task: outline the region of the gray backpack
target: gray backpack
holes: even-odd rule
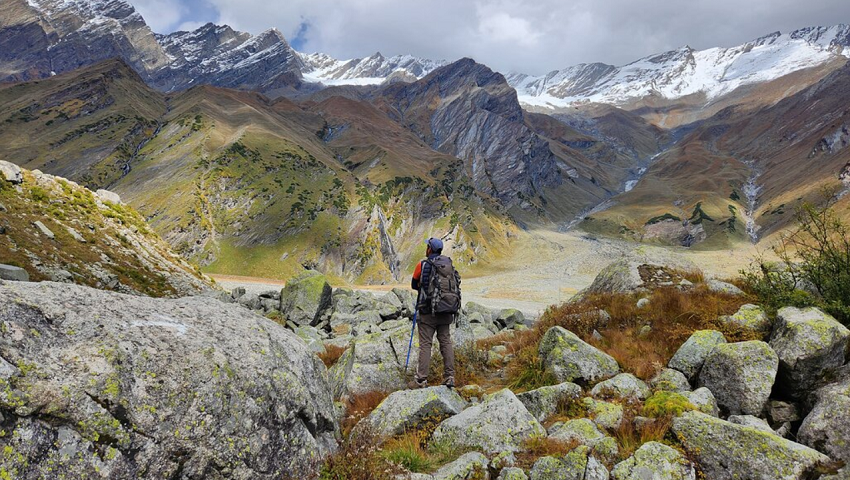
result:
[[[456,269],[453,267],[452,260],[448,257],[440,255],[434,258],[426,260],[431,267],[431,273],[428,284],[426,287],[426,296],[430,301],[430,309],[432,314],[456,314],[460,311],[461,305],[461,290],[460,286],[461,282],[460,276]]]

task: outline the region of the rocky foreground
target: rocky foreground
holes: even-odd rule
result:
[[[308,478],[321,475],[325,478],[518,479],[848,479],[850,434],[845,418],[850,409],[850,366],[847,361],[850,330],[817,309],[784,308],[771,317],[756,305],[744,305],[734,314],[717,319],[718,330],[695,330],[651,379],[641,379],[607,353],[561,325],[547,327],[534,347],[546,385],[532,390],[505,388],[505,383],[485,376],[454,391],[442,386],[406,391],[405,362],[413,298],[408,291],[396,290],[379,297],[346,289],[332,289],[321,274],[307,271],[280,291],[257,295],[238,293],[170,300],[145,298],[56,283],[0,282],[0,445],[0,478]],[[511,342],[539,328],[516,311],[494,311],[469,303],[454,328],[461,361],[497,376],[517,361]],[[735,286],[715,281],[688,281],[662,267],[622,261],[603,272],[584,297],[630,292],[638,298],[637,310],[660,308],[654,288],[745,298]],[[445,462],[419,473],[404,470],[405,461],[386,470],[345,477],[323,465],[365,438],[384,455],[412,434],[446,455]],[[348,406],[377,391],[387,397],[353,421]],[[604,332],[613,315],[596,309],[583,316]],[[732,332],[747,332],[746,341],[730,341]],[[639,432],[634,443],[626,443],[627,432]]]

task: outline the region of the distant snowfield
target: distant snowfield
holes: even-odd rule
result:
[[[784,34],[777,32],[735,47],[695,50],[687,46],[671,51],[646,57],[620,67],[598,63],[577,65],[538,76],[515,73],[506,74],[507,82],[516,89],[519,101],[526,106],[545,108],[563,108],[586,103],[603,103],[617,105],[652,95],[668,99],[676,99],[695,94],[703,94],[709,102],[742,86],[773,80],[797,71],[822,65],[839,57],[850,58],[850,25],[837,25],[830,27],[811,27]],[[300,54],[305,67],[304,78],[308,81],[332,86],[343,85],[375,85],[384,82],[390,75],[399,74],[412,78],[421,78],[447,62],[422,59],[406,55],[385,58],[379,53],[363,59],[338,60],[325,54]]]

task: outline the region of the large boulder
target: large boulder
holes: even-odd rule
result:
[[[308,270],[289,280],[281,291],[280,310],[286,320],[290,321],[299,326],[310,325],[315,326],[319,321],[322,315],[331,305],[332,290],[325,276],[315,270]]]
[[[405,366],[411,333],[411,326],[405,323],[390,329],[356,337],[350,342],[346,350],[328,372],[335,398],[377,391],[389,392],[405,388],[406,382]],[[408,372],[415,372],[418,362],[418,335],[413,335]]]
[[[693,333],[677,351],[668,363],[668,366],[683,373],[688,379],[692,379],[699,371],[710,352],[718,345],[727,343],[722,333],[714,330],[701,330]]]
[[[525,406],[532,415],[542,422],[547,418],[555,414],[560,403],[573,399],[578,399],[582,392],[581,388],[577,385],[570,382],[564,382],[557,385],[543,387],[518,394],[517,397]]]
[[[655,441],[645,443],[630,457],[614,466],[611,472],[611,479],[616,480],[645,480],[649,479],[668,480],[696,480],[696,473],[694,467],[678,451],[664,444]]]
[[[677,370],[669,368],[663,368],[650,381],[650,386],[655,390],[675,392],[689,392],[691,388],[690,384],[684,374]]]
[[[777,379],[778,385],[782,392],[793,398],[802,399],[819,381],[827,371],[843,365],[850,337],[850,331],[831,316],[814,307],[803,309],[788,307],[779,310],[774,331],[769,342],[779,357],[779,374]]]
[[[641,380],[631,374],[625,373],[621,373],[610,379],[598,383],[591,391],[591,395],[596,398],[611,398],[619,400],[645,400],[651,393],[649,387]]]
[[[449,418],[441,423],[434,432],[432,437],[433,441],[440,442],[459,448],[481,449],[486,453],[500,453],[506,451],[518,451],[523,441],[536,436],[546,436],[546,431],[534,416],[530,414],[514,393],[507,389],[503,389],[485,398],[481,403],[471,406],[459,414]]]
[[[525,318],[523,313],[516,309],[502,309],[496,316],[495,321],[500,329],[513,328],[517,325],[525,325]]]
[[[721,281],[716,279],[707,279],[705,284],[709,291],[716,293],[722,293],[730,295],[738,296],[742,296],[747,295],[741,289],[734,285],[730,283]]]
[[[842,381],[826,386],[816,391],[814,395],[816,402],[812,411],[804,419],[799,429],[797,436],[800,442],[828,454],[835,459],[840,460],[850,465],[850,425],[847,421],[847,416],[850,411],[850,376]]]
[[[636,291],[645,291],[660,287],[678,286],[685,280],[679,272],[686,271],[694,271],[698,269],[690,262],[666,263],[655,262],[650,260],[621,259],[610,264],[601,270],[590,286],[583,291],[580,295],[593,294],[620,293],[628,293]]]
[[[728,414],[739,414],[760,415],[764,409],[773,386],[779,361],[776,354],[767,343],[759,341],[749,341],[736,343],[722,344],[715,347],[707,357],[698,377],[699,385],[708,388],[714,395],[721,409]]]
[[[585,446],[580,446],[561,456],[545,456],[538,459],[531,468],[528,476],[529,480],[608,480],[609,473],[605,466],[592,456],[589,448]]]
[[[773,323],[763,308],[757,305],[751,304],[746,304],[741,306],[735,314],[720,317],[720,321],[726,324],[741,329],[750,330],[765,336],[770,333]]]
[[[708,388],[702,387],[690,392],[681,392],[682,395],[701,412],[707,414],[717,417],[719,414],[719,407],[716,399],[712,392]]]
[[[553,424],[548,430],[550,438],[569,443],[574,442],[591,447],[595,454],[606,459],[611,459],[616,458],[618,451],[617,443],[613,438],[606,435],[600,430],[594,422],[586,418],[581,418]]]
[[[707,478],[714,480],[735,480],[739,479],[764,480],[800,480],[812,477],[817,469],[829,462],[829,458],[815,450],[761,430],[728,422],[708,415],[692,411],[673,419],[672,429],[689,455],[698,465]]]
[[[426,420],[437,422],[461,412],[468,405],[455,391],[443,386],[422,389],[404,390],[395,392],[391,394],[362,421],[363,426],[369,425],[373,432],[381,437],[389,437],[402,434],[407,430],[415,428]]]
[[[555,326],[549,329],[539,343],[538,349],[539,355],[547,371],[560,382],[565,381],[587,383],[606,379],[619,373],[619,367],[617,362],[614,358],[583,341],[573,333],[559,326]]]
[[[23,178],[22,171],[19,166],[5,161],[0,160],[0,179],[13,184],[20,184],[23,182]]]
[[[2,469],[15,479],[58,478],[122,479],[201,478],[266,479],[310,477],[320,458],[335,449],[337,431],[332,398],[324,366],[295,335],[278,325],[243,308],[200,297],[165,300],[107,292],[80,286],[46,283],[0,283],[0,406],[5,434],[0,437],[0,447],[15,454],[3,460]]]

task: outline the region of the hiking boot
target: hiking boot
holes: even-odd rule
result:
[[[416,389],[425,388],[428,386],[427,381],[421,381],[417,379],[412,379],[408,384],[408,389]]]
[[[455,384],[454,377],[448,377],[443,381],[443,385],[449,387],[447,388],[453,389],[455,388]]]

